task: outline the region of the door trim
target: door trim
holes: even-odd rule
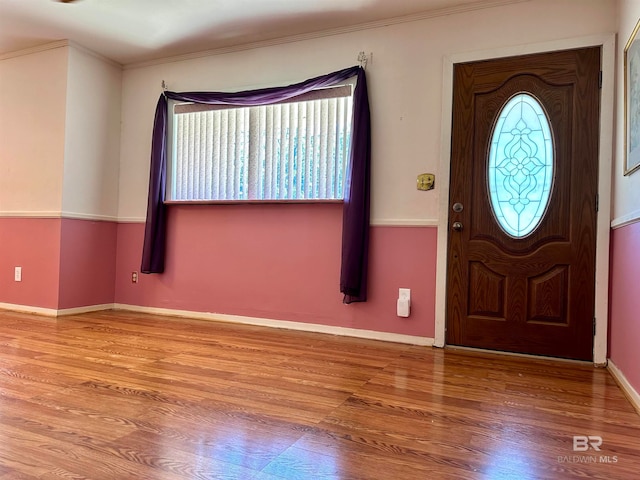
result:
[[[434,346],[442,348],[445,344],[446,314],[446,287],[448,239],[449,199],[452,124],[453,66],[458,63],[577,48],[598,46],[602,48],[602,82],[601,97],[598,180],[599,208],[597,217],[595,306],[596,330],[594,341],[593,362],[597,365],[604,365],[607,361],[607,348],[609,281],[609,261],[611,182],[613,160],[613,142],[615,51],[615,34],[605,34],[533,44],[449,55],[443,61],[442,127],[439,181],[440,188],[439,199],[435,312],[435,337]]]

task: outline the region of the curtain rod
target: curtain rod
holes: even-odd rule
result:
[[[371,51],[368,56],[364,51],[360,51],[358,55],[357,60],[362,68],[366,70],[368,64],[373,62],[373,54]],[[164,79],[161,82],[161,88],[163,93],[167,91],[168,87]]]

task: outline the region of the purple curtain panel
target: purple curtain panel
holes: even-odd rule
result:
[[[340,290],[344,295],[344,303],[366,302],[370,206],[370,114],[365,72],[362,67],[355,66],[292,85],[232,93],[220,92],[187,92],[179,93],[167,91],[160,96],[156,108],[152,142],[148,203],[141,269],[142,273],[162,273],[164,269],[167,207],[164,202],[165,198],[167,158],[167,131],[168,99],[204,104],[246,106],[266,105],[289,99],[318,88],[333,86],[355,76],[357,81],[353,97],[354,102],[351,147],[345,184],[343,216],[341,276]]]

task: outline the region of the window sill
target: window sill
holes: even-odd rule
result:
[[[164,201],[164,205],[232,205],[249,204],[253,205],[266,204],[341,204],[345,202],[341,199],[307,199],[281,200],[273,199],[271,200],[172,200]]]

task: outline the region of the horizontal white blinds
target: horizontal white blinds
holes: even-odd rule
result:
[[[188,106],[177,105],[174,111],[173,160],[171,194],[172,200],[220,200],[341,199],[343,195],[344,172],[349,150],[352,109],[352,97],[335,96],[335,91],[332,97],[255,107],[225,108],[197,105]]]

